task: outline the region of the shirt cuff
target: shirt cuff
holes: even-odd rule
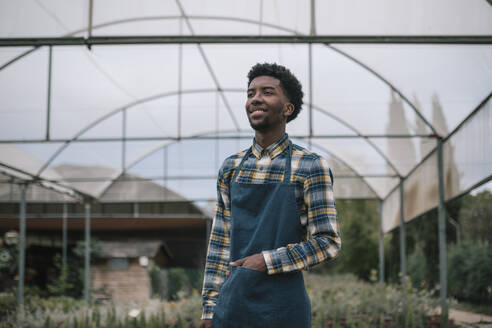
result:
[[[267,273],[270,275],[279,273],[283,272],[283,267],[281,259],[281,257],[279,254],[278,250],[276,251],[262,251],[263,256],[267,267]]]
[[[203,308],[202,316],[201,318],[202,320],[207,319],[211,319],[213,318],[214,306],[206,305]]]

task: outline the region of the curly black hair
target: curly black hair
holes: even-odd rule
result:
[[[264,63],[262,64],[258,63],[252,67],[247,76],[248,78],[248,87],[253,79],[259,76],[270,76],[279,80],[283,91],[289,100],[294,106],[294,111],[287,119],[287,123],[296,118],[302,107],[304,94],[302,90],[302,86],[298,79],[292,74],[290,70],[283,66],[272,63]]]

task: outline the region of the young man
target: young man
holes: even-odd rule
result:
[[[239,327],[294,327],[298,328],[311,327],[310,303],[304,285],[302,270],[336,256],[340,249],[341,243],[333,194],[331,173],[325,160],[316,154],[291,143],[285,131],[287,122],[295,119],[301,109],[303,93],[301,84],[293,74],[283,66],[265,63],[256,65],[249,71],[246,110],[251,127],[256,131],[252,147],[226,159],[219,172],[217,188],[218,198],[209,244],[202,295],[204,308],[200,328]]]

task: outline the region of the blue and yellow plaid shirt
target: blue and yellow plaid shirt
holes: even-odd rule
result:
[[[295,193],[300,215],[300,221],[306,232],[305,241],[276,249],[262,251],[269,275],[306,269],[327,259],[334,258],[340,250],[341,244],[330,171],[325,159],[297,145],[293,145],[291,167],[292,165],[291,183],[296,184]],[[212,227],[207,255],[202,295],[203,301],[203,312],[202,319],[211,319],[214,311],[221,287],[228,273],[230,258],[230,234],[231,220],[230,183],[237,167],[247,152],[243,151],[227,158],[220,169],[217,184],[217,198],[216,213]],[[285,161],[289,147],[289,140],[287,134],[277,142],[264,149],[254,142],[249,158],[245,160],[237,178],[237,182],[258,184],[279,182],[283,181]]]

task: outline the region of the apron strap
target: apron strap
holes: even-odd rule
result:
[[[292,148],[292,143],[289,139],[289,148],[286,160],[283,183],[290,183],[291,171]],[[245,154],[242,159],[240,163],[237,167],[234,174],[232,181],[235,182],[242,167],[244,163],[251,153],[252,151],[252,147],[250,147]]]
[[[249,155],[252,151],[252,147],[250,147],[245,154],[242,159],[240,163],[237,167],[234,174],[232,181],[233,182],[235,182],[237,178],[239,172],[243,165],[243,164],[245,161],[249,156]]]
[[[291,172],[291,168],[292,150],[292,143],[289,139],[289,146],[288,153],[286,158],[286,162],[284,174],[284,178],[283,183],[288,183],[290,182]]]

